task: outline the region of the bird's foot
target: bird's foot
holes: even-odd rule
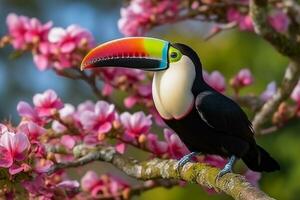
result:
[[[181,168],[195,156],[201,153],[196,152],[192,152],[184,156],[178,161],[177,168],[178,173],[179,173]]]
[[[234,164],[236,160],[236,157],[235,156],[231,156],[231,157],[228,162],[220,172],[218,173],[217,178],[218,179],[225,175],[225,174],[233,172],[232,171],[232,169]]]

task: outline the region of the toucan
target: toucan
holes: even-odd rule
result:
[[[206,83],[203,77],[202,70],[202,65],[196,52],[187,45],[179,43],[173,43],[159,39],[147,37],[129,37],[110,41],[100,45],[90,51],[84,58],[81,64],[81,70],[92,68],[105,67],[120,67],[141,69],[154,72],[152,87],[152,94],[155,106],[158,112],[168,126],[175,131],[183,142],[191,152],[180,159],[178,163],[178,170],[182,167],[194,157],[198,154],[215,154],[229,159],[227,163],[217,176],[220,177],[229,172],[232,172],[232,167],[237,159],[242,159],[251,170],[261,172],[272,172],[280,169],[279,165],[263,148],[256,144],[254,137],[254,132],[251,123],[244,112],[236,102],[215,90]]]

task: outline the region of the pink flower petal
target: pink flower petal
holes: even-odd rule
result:
[[[7,132],[9,131],[5,132],[5,133],[1,135],[0,142],[0,146],[1,146],[5,148],[9,151],[12,152],[14,148],[14,138],[15,134],[11,132]]]
[[[124,100],[124,104],[126,108],[131,108],[137,103],[138,99],[134,96],[128,96],[130,97],[126,97]]]
[[[99,180],[99,178],[97,174],[93,171],[89,171],[82,177],[81,182],[81,186],[84,191],[89,191],[96,185]]]
[[[19,166],[15,164],[13,164],[9,169],[9,173],[12,175],[14,175],[23,171],[24,170],[23,166]]]
[[[60,49],[62,53],[69,53],[73,51],[76,47],[76,44],[73,42],[66,42],[68,43],[64,43],[60,48]]]
[[[4,148],[5,147],[0,146],[0,167],[9,168],[13,163],[13,158],[11,154],[8,149]]]
[[[15,154],[15,159],[18,160],[23,160],[24,158],[24,151],[28,149],[30,147],[30,143],[27,136],[23,133],[17,133],[14,135],[13,144],[13,151]]]
[[[36,114],[34,110],[27,102],[21,101],[20,101],[17,106],[17,110],[20,116],[30,118],[28,119],[32,119],[36,117]]]
[[[112,124],[108,122],[105,123],[99,127],[98,132],[98,134],[101,134],[109,132],[112,128]]]
[[[49,63],[49,58],[47,56],[40,54],[34,54],[33,58],[34,62],[37,66],[37,68],[41,71],[46,71],[44,70],[48,69]]]
[[[62,28],[55,27],[51,29],[48,35],[48,38],[50,42],[55,43],[60,42],[66,35],[66,31]]]
[[[73,137],[68,135],[64,135],[63,137],[62,135],[60,142],[68,148],[71,149],[75,146],[76,142]]]
[[[124,143],[118,143],[115,147],[116,151],[120,153],[120,154],[124,154],[124,153],[126,149],[126,144]]]

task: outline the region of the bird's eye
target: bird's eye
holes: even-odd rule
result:
[[[171,58],[176,58],[178,56],[177,52],[171,52],[171,56],[170,54]]]
[[[171,46],[169,50],[169,56],[168,54],[169,60],[170,63],[179,61],[180,60],[182,56],[181,52],[177,49]]]

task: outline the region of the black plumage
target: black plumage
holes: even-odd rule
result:
[[[279,165],[266,151],[256,144],[251,123],[242,109],[231,99],[218,92],[209,86],[204,80],[202,74],[202,66],[198,55],[190,48],[183,44],[176,43],[171,45],[179,50],[183,54],[189,57],[194,63],[196,70],[196,78],[193,85],[192,90],[195,100],[195,105],[191,111],[182,118],[178,119],[165,120],[166,124],[178,134],[181,139],[189,149],[191,152],[200,152],[204,154],[216,154],[225,157],[235,156],[242,159],[251,170],[258,171],[273,171],[281,169]]]

